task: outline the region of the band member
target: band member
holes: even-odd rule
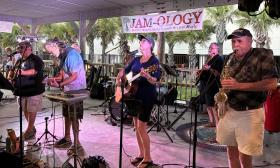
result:
[[[217,125],[218,121],[218,115],[216,110],[214,106],[215,103],[214,98],[215,94],[219,91],[220,81],[220,74],[222,70],[223,66],[223,58],[218,54],[219,52],[219,47],[217,43],[211,43],[209,47],[208,54],[208,58],[206,62],[202,68],[198,73],[198,77],[200,81],[200,93],[201,99],[207,106],[207,110],[209,118],[209,122],[206,126],[210,127],[214,127]]]
[[[222,144],[227,145],[227,150],[229,165],[229,167],[237,168],[241,167],[248,168],[252,168],[252,156],[261,155],[263,148],[264,126],[264,113],[263,104],[266,98],[267,89],[268,90],[277,88],[277,79],[278,75],[273,57],[273,53],[271,50],[262,48],[252,48],[252,35],[249,30],[241,28],[236,30],[226,38],[231,39],[232,47],[234,53],[229,55],[225,60],[230,78],[223,79],[221,82],[223,90],[227,90],[227,109],[219,121],[217,128],[217,141]]]
[[[18,98],[18,102],[21,106],[24,113],[25,118],[28,123],[28,125],[23,135],[24,140],[28,140],[34,138],[36,134],[36,130],[34,125],[36,117],[37,112],[41,110],[42,106],[42,94],[45,90],[45,85],[42,83],[43,79],[43,70],[44,64],[42,60],[39,56],[32,54],[32,47],[31,42],[25,41],[20,43],[19,44],[18,50],[22,57],[16,63],[13,69],[9,74],[9,77],[14,85],[15,89],[15,95],[20,97]]]
[[[118,74],[117,79],[117,85],[121,84],[118,81],[123,77],[124,73],[126,74],[132,71],[134,75],[140,73],[141,75],[133,85],[137,83],[138,88],[133,96],[133,102],[126,102],[128,109],[133,116],[133,120],[136,132],[136,136],[139,149],[139,153],[137,157],[133,158],[131,161],[132,164],[141,168],[148,167],[153,164],[150,152],[150,139],[146,129],[147,123],[150,118],[152,108],[156,99],[156,88],[155,84],[160,78],[159,62],[155,55],[154,55],[152,51],[154,47],[154,41],[152,37],[140,35],[137,37],[140,41],[140,49],[143,56],[136,57],[127,65],[125,69]],[[145,69],[152,66],[156,64],[156,69],[151,73],[146,72]]]
[[[48,52],[55,56],[60,58],[60,65],[61,69],[59,73],[56,77],[49,78],[49,85],[55,87],[63,89],[65,93],[75,94],[76,93],[87,93],[85,89],[86,89],[86,80],[84,64],[81,55],[77,51],[77,50],[71,47],[66,47],[65,43],[58,41],[56,38],[55,40],[51,40],[45,43],[44,47],[46,50]],[[55,143],[55,147],[60,148],[66,148],[70,147],[67,152],[68,155],[72,155],[74,153],[75,147],[72,143],[70,133],[71,126],[72,124],[73,134],[77,141],[77,150],[78,154],[83,155],[84,151],[83,147],[81,145],[79,138],[79,122],[83,117],[83,101],[76,103],[76,115],[74,118],[74,108],[71,104],[69,111],[67,105],[63,103],[63,110],[62,108],[63,115],[65,119],[65,134],[63,138],[59,140]]]
[[[5,51],[7,55],[5,68],[6,72],[6,79],[8,77],[9,71],[11,71],[13,68],[13,58],[12,49],[10,47],[6,47],[8,48],[5,48]]]

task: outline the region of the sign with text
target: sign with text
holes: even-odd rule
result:
[[[184,31],[189,30],[200,30],[202,29],[203,21],[203,9],[199,8],[200,9],[192,9],[183,11],[166,13],[159,14],[153,15],[147,15],[127,16],[123,16],[121,17],[122,23],[122,28],[124,33],[138,33],[159,32]]]
[[[11,33],[12,32],[12,28],[14,24],[15,23],[11,22],[0,21],[0,32],[1,32]]]

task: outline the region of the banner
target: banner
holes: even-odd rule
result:
[[[15,23],[11,22],[0,21],[0,32],[1,32],[11,33],[12,32],[12,28],[14,24]]]
[[[147,15],[127,16],[123,16],[121,17],[123,33],[138,33],[159,32],[184,31],[189,30],[201,30],[203,25],[203,9],[199,8],[200,9],[192,9],[183,11],[158,14],[154,15]]]

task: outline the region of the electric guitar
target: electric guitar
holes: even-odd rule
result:
[[[211,70],[210,71],[215,69],[211,69],[211,66],[209,69],[205,68],[205,65],[209,65],[207,64],[215,57],[208,57],[208,58],[205,63],[199,71],[197,72],[195,85],[197,85],[199,82],[201,78],[201,76],[203,72],[203,71],[207,70]]]
[[[140,73],[139,73],[134,76],[132,76],[133,73],[131,72],[129,73],[125,76],[126,86],[124,89],[124,95],[130,93],[133,95],[135,94],[138,88],[137,82],[132,82],[134,81],[141,76]],[[116,102],[120,102],[121,98],[122,100],[122,95],[121,86],[118,86],[117,84],[115,91],[115,100]],[[154,64],[156,65],[153,65],[149,67],[144,70],[145,72],[150,73],[156,71],[158,67],[158,65]]]

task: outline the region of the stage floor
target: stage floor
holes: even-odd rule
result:
[[[110,167],[115,168],[119,167],[120,126],[113,126],[109,123],[105,121],[106,116],[102,114],[105,107],[92,107],[102,104],[104,100],[99,100],[88,98],[84,102],[85,113],[80,128],[80,140],[86,152],[82,158],[97,155],[103,156],[105,160],[109,163]],[[160,166],[173,168],[178,167],[192,166],[192,146],[179,136],[175,129],[190,122],[191,112],[186,112],[183,117],[186,119],[181,119],[173,126],[174,130],[166,130],[174,142],[172,143],[163,130],[158,132],[154,129],[149,133],[151,141],[151,152],[154,163]],[[57,149],[46,143],[44,143],[45,137],[40,140],[42,146],[32,146],[37,139],[32,140],[25,143],[29,145],[26,149],[26,156],[35,162],[42,159],[49,167],[61,167],[67,159],[67,150]],[[43,110],[38,113],[35,125],[37,130],[36,138],[38,138],[44,133],[45,127],[45,117],[49,117],[48,128],[50,132],[59,137],[63,136],[64,129],[60,103],[54,103],[56,111],[52,116],[52,102],[45,98],[43,99]],[[5,141],[7,134],[6,129],[10,128],[14,129],[17,135],[19,135],[19,111],[15,100],[3,100],[0,105],[0,134],[3,137],[1,141]],[[258,166],[270,164],[269,168],[280,167],[275,164],[280,164],[280,134],[271,134],[265,133],[265,146],[264,155],[259,157],[254,158],[254,165]],[[203,167],[207,168],[214,167],[228,167],[226,153],[222,150],[216,150],[203,146],[196,147],[196,163],[197,167]],[[122,168],[130,168],[135,167],[130,164],[130,157],[137,155],[137,146],[133,126],[125,123],[123,131],[123,141]],[[178,115],[173,113],[175,107],[169,107],[169,118],[171,121]],[[199,113],[198,118],[200,122],[207,118],[207,115]],[[5,95],[12,98],[11,93],[5,91]],[[25,129],[26,123],[24,119],[23,128]],[[185,110],[178,107],[178,111]],[[73,159],[69,162],[73,163]]]

